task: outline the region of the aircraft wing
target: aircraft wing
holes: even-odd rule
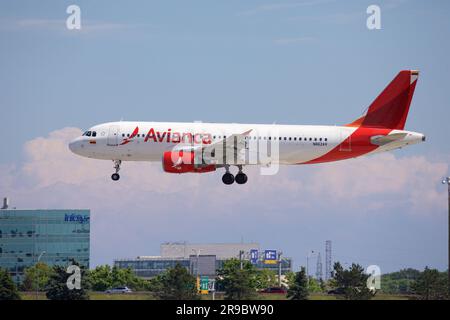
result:
[[[203,157],[207,163],[208,162],[213,163],[224,158],[225,154],[228,157],[239,158],[239,155],[243,153],[246,149],[248,143],[246,139],[252,130],[252,129],[247,131],[240,134],[234,134],[229,136],[225,139],[216,142],[210,145],[203,146]]]

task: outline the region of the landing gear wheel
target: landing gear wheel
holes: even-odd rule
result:
[[[120,175],[118,174],[119,170],[120,172],[121,160],[113,160],[115,172],[111,177],[113,181],[118,181],[120,179]]]
[[[248,179],[247,175],[241,172],[239,173],[235,176],[235,180],[237,184],[244,184],[246,183]]]
[[[224,184],[229,185],[233,184],[235,180],[234,175],[228,172],[226,173],[222,176],[222,180]]]

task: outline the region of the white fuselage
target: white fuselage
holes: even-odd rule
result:
[[[89,158],[109,160],[134,161],[161,161],[164,152],[174,150],[180,145],[211,145],[225,140],[232,135],[245,135],[245,140],[248,145],[258,143],[258,149],[249,148],[250,152],[267,153],[264,144],[270,145],[276,141],[278,145],[278,164],[302,164],[335,161],[356,157],[366,154],[390,150],[424,141],[425,137],[419,133],[400,130],[359,128],[346,126],[275,125],[253,124],[199,123],[155,122],[112,122],[97,125],[89,129],[84,135],[73,140],[69,146],[74,153]],[[372,143],[374,137],[387,136],[399,133],[404,134],[403,138],[381,145]],[[242,165],[261,164],[259,160],[255,162],[247,161]]]

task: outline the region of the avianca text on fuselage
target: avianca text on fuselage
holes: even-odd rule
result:
[[[195,133],[185,132],[181,133],[176,131],[174,131],[170,128],[165,131],[158,131],[153,128],[150,128],[144,138],[144,142],[156,142],[179,143],[202,144],[208,145],[212,143],[212,135],[208,133]],[[124,145],[130,142],[139,135],[139,127],[136,127],[133,132],[129,137],[125,137],[120,145]]]
[[[247,183],[247,176],[243,171],[244,167],[250,165],[266,165],[270,164],[285,165],[311,164],[338,161],[396,149],[425,141],[425,136],[420,133],[404,130],[411,103],[419,75],[418,71],[406,70],[400,72],[368,108],[365,115],[348,124],[340,126],[270,125],[253,124],[149,122],[113,122],[96,125],[68,144],[71,151],[81,156],[97,159],[113,160],[115,172],[112,176],[113,181],[118,181],[122,161],[161,161],[164,172],[173,173],[201,173],[212,172],[219,168],[226,169],[221,181],[227,184],[237,183],[242,184]],[[231,165],[237,167],[238,171],[235,175],[230,172]]]

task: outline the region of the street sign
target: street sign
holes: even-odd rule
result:
[[[264,255],[264,263],[267,264],[276,264],[277,262],[277,251],[275,250],[265,250]]]
[[[250,252],[250,262],[253,264],[257,264],[258,260],[258,257],[259,253],[257,249],[251,249]]]
[[[209,278],[206,276],[202,276],[200,280],[200,293],[203,294],[208,294],[209,284]]]
[[[209,279],[208,288],[209,291],[211,292],[215,291],[215,279]]]

